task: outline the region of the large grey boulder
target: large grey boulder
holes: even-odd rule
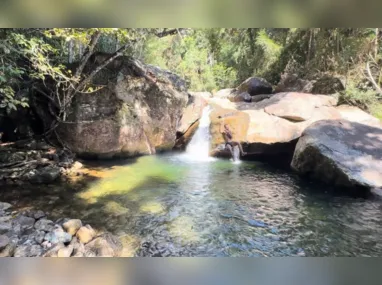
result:
[[[246,92],[251,96],[254,96],[264,94],[271,94],[273,89],[271,84],[264,79],[259,77],[250,77],[239,85],[237,89],[239,93]]]
[[[360,186],[379,190],[382,186],[382,128],[375,127],[345,120],[321,120],[308,127],[303,133],[297,144],[291,166],[294,169],[301,174],[310,176],[331,184],[349,187]]]
[[[176,75],[153,66],[140,64],[145,73],[136,68],[137,62],[127,57],[122,57],[117,59],[98,74],[97,74],[92,83],[103,87],[94,93],[88,94],[78,93],[69,111],[67,122],[60,124],[58,131],[62,140],[75,152],[81,156],[99,158],[109,158],[117,156],[127,157],[148,154],[153,154],[159,151],[172,149],[175,143],[177,127],[188,98],[185,82]],[[86,69],[92,70],[94,66],[90,66]]]

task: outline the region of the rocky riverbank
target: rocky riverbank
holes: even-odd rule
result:
[[[82,168],[82,164],[74,159],[74,156],[72,152],[62,149],[55,148],[43,141],[28,140],[14,143],[0,144],[0,184],[16,184],[25,183],[42,184],[40,183],[48,184],[71,175],[79,175],[78,169]]]
[[[120,256],[122,252],[123,246],[118,238],[109,233],[99,233],[89,225],[83,224],[81,220],[63,218],[54,222],[48,218],[44,212],[40,211],[26,211],[22,212],[12,211],[12,204],[0,202],[0,257],[113,257]]]

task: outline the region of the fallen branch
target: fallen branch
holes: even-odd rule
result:
[[[19,166],[24,165],[22,164],[26,162],[24,161],[13,161],[15,162],[5,163],[0,164],[0,168],[18,167]]]
[[[370,66],[369,62],[367,62],[366,69],[368,74],[368,78],[369,80],[373,85],[378,93],[382,95],[382,90],[375,81],[372,75],[370,70]]]
[[[20,165],[16,168],[14,168],[0,169],[0,173],[7,173],[18,172],[23,171],[28,168],[35,168],[39,163],[39,161],[37,160],[33,160],[31,161],[26,161]]]

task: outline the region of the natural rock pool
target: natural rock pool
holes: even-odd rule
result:
[[[46,211],[51,218],[71,217],[81,219],[99,230],[107,230],[119,236],[125,245],[124,256],[293,256],[382,256],[382,201],[374,196],[356,197],[340,193],[324,185],[302,179],[290,172],[260,162],[244,161],[235,164],[228,160],[194,160],[185,154],[166,154],[122,161],[97,162],[89,163],[84,175],[76,177],[73,182],[41,186],[1,186],[0,201],[13,203],[18,208],[33,208]]]

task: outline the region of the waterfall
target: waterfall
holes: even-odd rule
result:
[[[209,117],[211,110],[211,106],[206,106],[203,110],[202,115],[199,121],[199,126],[187,147],[186,152],[187,156],[194,160],[210,160],[209,154],[210,150],[210,117]]]

